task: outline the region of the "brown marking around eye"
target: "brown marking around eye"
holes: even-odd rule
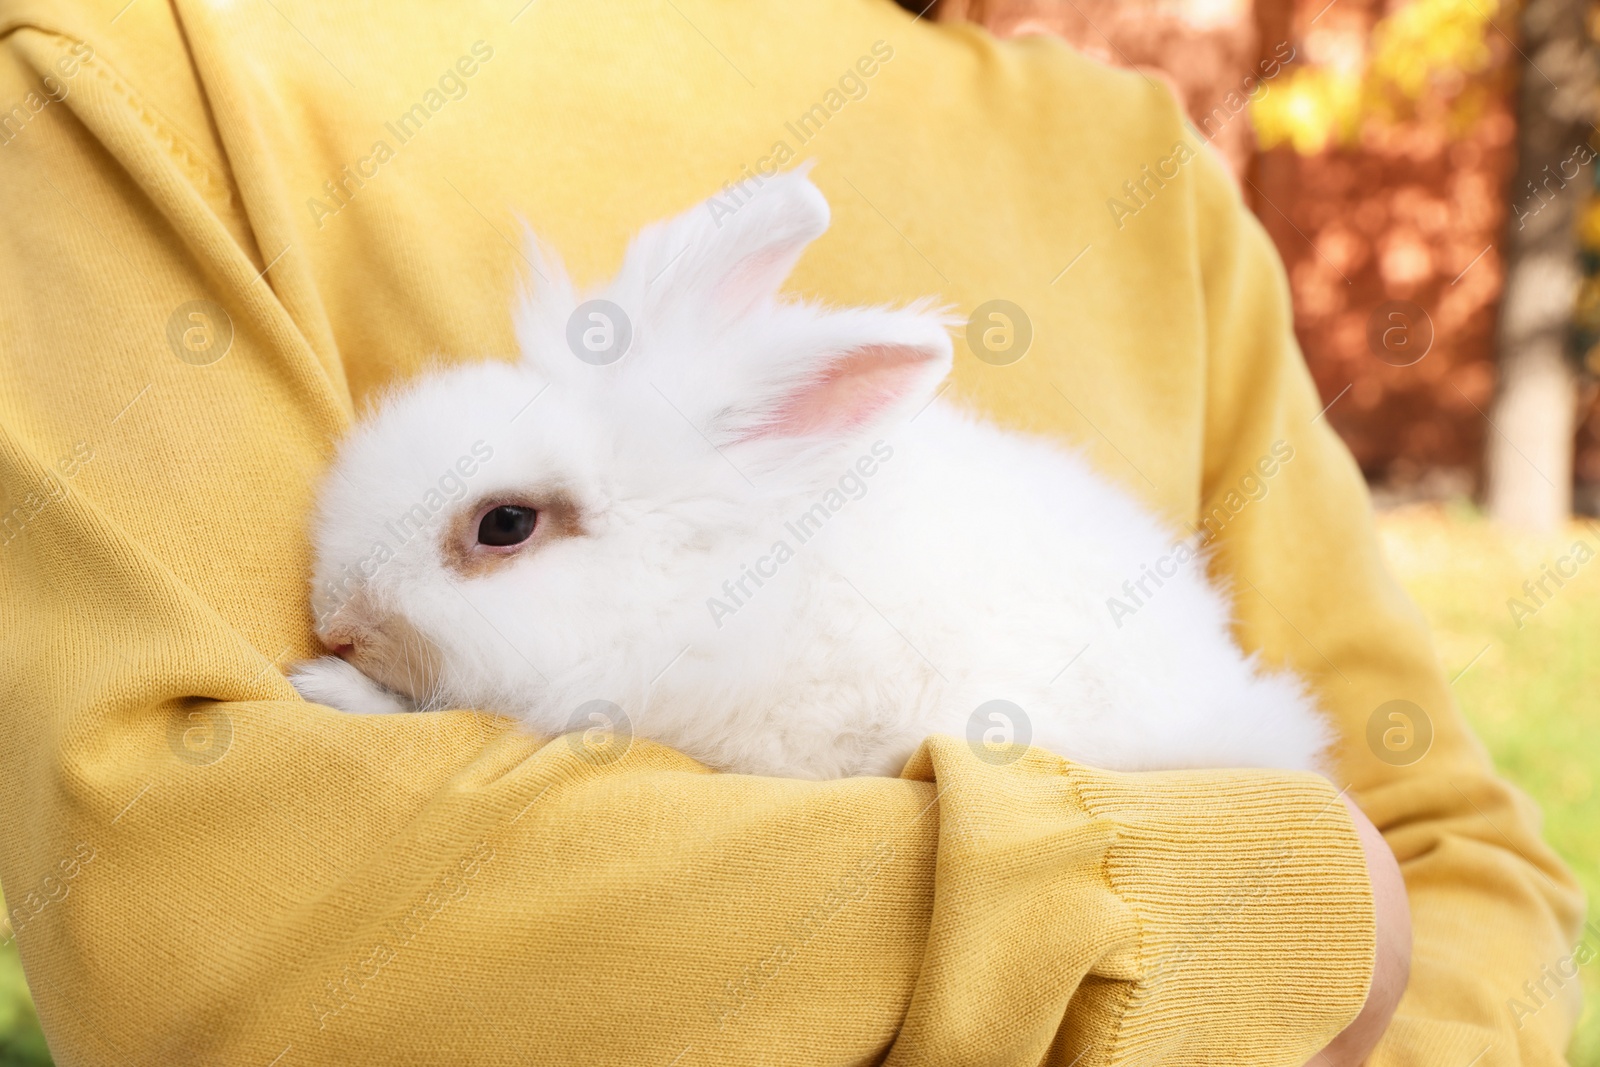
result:
[[[462,577],[478,577],[508,566],[526,554],[558,539],[581,536],[584,532],[577,506],[564,490],[495,494],[481,498],[457,513],[445,527],[441,540],[442,558],[447,569]],[[496,553],[477,551],[477,525],[485,508],[492,504],[496,506],[507,505],[531,508],[538,513],[533,534],[513,551]]]

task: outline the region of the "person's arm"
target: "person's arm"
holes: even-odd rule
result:
[[[1294,343],[1287,286],[1276,253],[1215,159],[1199,157],[1194,192],[1211,329],[1202,525],[1216,555],[1216,571],[1231,581],[1243,642],[1310,679],[1341,734],[1335,778],[1382,832],[1402,865],[1415,930],[1410,976],[1405,995],[1369,1063],[1373,1067],[1424,1064],[1560,1064],[1578,1013],[1578,983],[1555,989],[1537,1012],[1519,1013],[1512,1006],[1547,965],[1572,953],[1584,907],[1574,879],[1539,837],[1537,810],[1525,796],[1496,776],[1456,708],[1421,615],[1389,574],[1376,540],[1367,491],[1356,465],[1321,414],[1323,406]]]
[[[366,116],[400,108],[457,56],[418,8],[340,44],[327,7],[177,5],[191,21],[180,33],[161,4],[105,4],[14,9],[0,51],[0,102],[24,99],[46,70],[71,68],[68,94],[36,111],[0,149],[0,522],[0,680],[0,877],[43,1022],[62,1064],[152,1064],[721,1063],[1086,1064],[1298,1062],[1357,1015],[1372,970],[1373,916],[1361,848],[1332,786],[1315,776],[1241,772],[1112,775],[1038,755],[995,769],[949,738],[930,741],[908,779],[802,782],[713,774],[642,740],[611,764],[469,713],[353,718],[297,701],[281,670],[311,652],[304,517],[329,443],[351,410],[343,350],[376,362],[364,330],[387,321],[404,358],[505,351],[500,270],[495,234],[440,184],[449,221],[416,224],[428,141],[412,145],[321,229],[305,215],[304,160],[263,147],[270,134],[365,150]],[[253,83],[285,67],[318,89],[303,111]],[[664,9],[656,31],[699,49],[703,43]],[[379,105],[324,70],[315,39]],[[536,4],[518,30],[549,16]]]
[[[1371,966],[1372,916],[1360,848],[1331,786],[1317,777],[1238,772],[1125,776],[1065,765],[1043,753],[994,769],[954,739],[932,739],[908,780],[858,779],[823,784],[705,773],[683,757],[638,740],[623,759],[597,765],[560,739],[544,745],[503,724],[466,714],[348,717],[293,701],[280,674],[240,633],[251,611],[291,632],[292,609],[240,593],[230,622],[103,513],[143,493],[146,477],[117,469],[106,444],[67,490],[10,545],[0,571],[8,632],[3,801],[16,816],[0,857],[20,943],[46,1030],[62,1062],[98,1064],[775,1063],[860,1063],[890,1051],[890,1064],[1039,1063],[1141,1063],[1175,1054],[1188,1063],[1290,1062],[1309,1054],[1358,1010]],[[163,502],[164,521],[195,530],[202,515],[254,506],[226,489],[229,461],[181,465],[195,496]],[[13,499],[52,484],[13,430],[19,412],[1,410],[0,476]],[[257,491],[290,492],[289,468]],[[182,420],[225,398],[202,392]]]

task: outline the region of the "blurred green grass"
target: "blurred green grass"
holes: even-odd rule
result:
[[[1468,503],[1417,506],[1380,514],[1379,527],[1384,549],[1401,580],[1430,623],[1441,662],[1450,678],[1462,672],[1453,688],[1464,713],[1493,756],[1497,769],[1540,803],[1546,839],[1576,873],[1590,901],[1600,900],[1600,723],[1600,557],[1587,563],[1538,607],[1522,588],[1580,540],[1600,552],[1600,526],[1575,522],[1558,537],[1512,535],[1484,519]],[[1600,1067],[1600,960],[1592,960],[1580,970],[1586,1006],[1569,1053],[1571,1067]],[[1515,596],[1538,609],[1519,626],[1507,602]]]
[[[1463,672],[1453,687],[1463,712],[1494,757],[1494,766],[1544,808],[1544,836],[1579,878],[1591,902],[1600,899],[1600,792],[1595,781],[1600,754],[1600,558],[1592,559],[1519,625],[1507,603],[1514,596],[1534,607],[1522,587],[1580,540],[1600,553],[1600,525],[1573,522],[1560,537],[1535,537],[1506,533],[1464,502],[1449,505],[1408,507],[1379,515],[1378,527],[1386,555],[1434,630],[1434,643],[1448,678]],[[1590,960],[1581,971],[1585,1007],[1568,1054],[1572,1067],[1600,1067],[1600,960]]]
[[[1379,528],[1386,554],[1431,624],[1442,664],[1451,677],[1466,669],[1453,687],[1467,717],[1491,752],[1500,771],[1535,798],[1544,810],[1546,837],[1577,873],[1591,899],[1600,899],[1600,791],[1597,787],[1596,753],[1600,753],[1600,558],[1591,562],[1519,628],[1507,606],[1507,599],[1522,595],[1522,584],[1581,538],[1600,551],[1600,527],[1574,524],[1564,536],[1543,539],[1512,536],[1493,526],[1466,505],[1409,507],[1379,515]],[[0,948],[0,1067],[37,1067],[50,1064],[12,942]],[[1600,959],[1582,968],[1586,1008],[1569,1055],[1572,1067],[1600,1067]]]
[[[7,926],[4,946],[0,948],[0,1067],[43,1067],[52,1063],[36,1018],[17,954],[15,942],[10,939]]]

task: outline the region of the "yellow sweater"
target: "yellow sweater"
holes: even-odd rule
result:
[[[1571,950],[1581,906],[1571,880],[1539,840],[1533,806],[1496,778],[1456,712],[1419,616],[1382,569],[1358,472],[1328,427],[1294,344],[1278,261],[1210,155],[1198,151],[1166,91],[1037,39],[998,45],[975,30],[917,22],[882,0],[315,4],[309,0],[5,0],[0,5],[0,649],[0,877],[45,1028],[61,1065],[764,1064],[1300,1064],[1356,1014],[1369,982],[1374,927],[1361,856],[1335,790],[1347,784],[1403,860],[1417,923],[1414,977],[1375,1064],[1557,1064],[1576,1012],[1574,982],[1515,1019],[1506,1002]],[[1338,781],[1256,771],[1114,775],[1040,754],[996,769],[952,739],[931,739],[903,778],[812,783],[713,774],[649,742],[604,767],[470,712],[355,718],[299,701],[281,671],[317,651],[310,633],[305,513],[331,446],[372,391],[434,359],[513,358],[508,308],[519,269],[518,214],[536,224],[587,281],[613,270],[630,231],[788,157],[813,157],[836,224],[799,265],[795,290],[850,304],[937,294],[965,313],[994,298],[1025,308],[1034,336],[1023,359],[1001,366],[960,350],[952,396],[1007,423],[1070,441],[1176,523],[1205,522],[1236,599],[1241,641],[1310,678],[1344,734]]]

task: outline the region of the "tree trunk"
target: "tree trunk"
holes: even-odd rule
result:
[[[1523,61],[1518,106],[1518,165],[1511,192],[1506,251],[1507,272],[1498,330],[1500,380],[1486,448],[1486,505],[1492,517],[1507,525],[1542,532],[1557,530],[1571,512],[1573,456],[1577,399],[1575,369],[1568,353],[1573,309],[1580,280],[1576,225],[1594,153],[1587,143],[1595,82],[1593,60],[1584,25],[1587,0],[1529,0],[1521,16]]]

